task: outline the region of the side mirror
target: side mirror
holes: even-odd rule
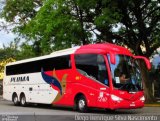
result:
[[[141,56],[134,56],[135,59],[141,59],[145,61],[148,71],[149,70],[151,69],[151,64],[149,60],[145,57]]]

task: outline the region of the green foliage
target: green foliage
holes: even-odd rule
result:
[[[26,43],[23,43],[21,46],[21,48],[19,52],[19,54],[18,52],[16,56],[17,60],[20,60],[34,57],[40,55],[36,53],[38,51],[34,51],[33,47],[30,45]],[[37,55],[36,56],[36,54],[37,54]]]
[[[3,46],[3,48],[0,48],[0,56],[1,54],[0,59],[0,61],[6,60],[10,58],[17,60],[20,60],[33,57],[38,56],[37,52],[36,54],[37,51],[35,46],[33,47],[27,43],[25,42],[21,44],[20,45],[20,40],[16,39],[14,41],[9,44],[9,46]]]
[[[62,1],[52,0],[48,0],[45,4],[39,11],[35,18],[30,21],[28,25],[26,25],[24,29],[21,31],[23,34],[27,34],[27,37],[29,37],[29,39],[34,39],[40,41],[40,46],[42,49],[44,53],[45,53],[54,49],[55,50],[70,47],[73,45],[71,44],[77,45],[82,43],[78,40],[80,40],[82,36],[88,36],[90,35],[86,32],[82,30],[84,29],[81,27],[81,24],[78,19],[71,15],[70,14],[72,8],[67,4],[70,4],[69,0],[68,2],[61,0]]]
[[[5,21],[11,22],[15,21],[20,22],[24,22],[28,20],[28,19],[33,17],[35,15],[36,11],[36,7],[37,7],[36,3],[34,3],[34,0],[23,0],[25,1],[21,0],[7,0],[6,3],[5,7],[4,8],[2,16],[7,20]]]
[[[38,0],[25,1],[24,3],[20,0],[12,0],[7,2],[4,8],[3,13],[3,17],[9,22],[14,22],[18,21],[18,25],[14,29],[13,31],[24,37],[28,40],[32,41],[33,44],[39,43],[40,55],[48,53],[52,51],[70,47],[73,45],[78,45],[90,43],[93,43],[95,38],[92,37],[95,36],[97,30],[101,32],[100,36],[97,35],[97,40],[107,39],[105,37],[109,34],[105,34],[106,30],[111,32],[112,24],[116,24],[120,16],[117,12],[116,8],[117,4],[108,0],[89,0],[85,1],[77,0],[78,1],[70,0],[45,0],[39,4],[35,4]],[[38,11],[37,7],[38,6],[40,11]]]
[[[159,32],[160,22],[159,24],[160,14],[160,4],[158,0],[150,1],[152,0],[137,0],[139,1],[131,0],[89,0],[85,1],[81,0],[27,0],[24,1],[20,0],[10,0],[7,1],[2,13],[3,17],[9,22],[14,22],[18,24],[13,31],[24,37],[28,40],[34,45],[38,46],[38,51],[36,55],[46,54],[52,51],[70,47],[73,45],[78,45],[97,42],[103,42],[105,41],[113,43],[114,42],[121,45],[127,45],[135,54],[144,55],[148,57],[152,54],[155,49],[160,46],[159,38],[160,38]],[[114,31],[114,27],[120,25],[116,32]],[[147,51],[142,51],[142,45]]]
[[[18,19],[18,21],[23,21],[29,17],[33,16],[34,12],[34,8],[35,6],[33,2],[33,0],[23,0],[25,1],[21,0],[7,0],[6,2],[6,6],[4,8],[3,17],[5,17],[5,18],[8,22],[12,22],[14,20]],[[22,18],[17,18],[20,17]]]
[[[17,48],[18,48],[18,41],[14,41],[10,43],[8,47],[4,46],[2,47],[4,48],[0,48],[0,53],[1,57],[0,55],[0,61],[4,60],[5,59],[11,58],[15,59],[15,57],[16,57],[18,52],[19,52]]]
[[[159,35],[160,30],[159,29],[160,25],[159,21],[160,17],[160,2],[157,0],[152,1],[150,0],[137,0],[139,1],[132,0],[124,1],[122,0],[119,4],[119,12],[122,16],[122,18],[120,22],[123,26],[121,26],[120,30],[118,33],[119,36],[115,36],[115,39],[119,39],[126,45],[133,50],[133,52],[137,55],[143,55],[149,58],[154,51],[154,50],[160,46],[160,41],[158,41],[160,38],[160,33]],[[143,50],[145,47],[146,50],[145,51]],[[141,47],[143,46],[143,49]]]

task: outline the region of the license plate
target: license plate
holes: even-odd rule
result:
[[[131,107],[135,106],[135,104],[131,103],[133,104],[130,104]]]

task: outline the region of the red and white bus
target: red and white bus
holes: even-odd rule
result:
[[[135,56],[127,49],[123,47],[112,44],[107,43],[105,44],[91,44],[64,50],[54,52],[49,55],[18,61],[7,65],[5,69],[5,75],[3,83],[4,87],[3,94],[3,98],[7,100],[11,100],[15,105],[19,105],[25,106],[29,103],[37,103],[58,105],[67,106],[71,106],[76,107],[79,111],[83,112],[87,111],[87,107],[91,107],[109,109],[113,110],[122,108],[125,109],[140,108],[144,106],[144,101],[145,101],[142,83],[141,73],[137,62],[136,61],[137,59],[141,59],[145,62],[148,69],[152,68],[151,67],[149,60],[144,57],[139,56]],[[121,77],[123,74],[123,79]]]

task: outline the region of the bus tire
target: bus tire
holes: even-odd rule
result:
[[[19,104],[18,97],[16,93],[14,93],[12,97],[12,100],[15,106],[18,106]]]
[[[20,99],[20,105],[24,107],[27,105],[26,98],[24,94],[21,94]]]
[[[82,95],[80,96],[79,96],[76,102],[77,102],[76,105],[77,108],[79,112],[87,112],[88,110],[86,98]]]

